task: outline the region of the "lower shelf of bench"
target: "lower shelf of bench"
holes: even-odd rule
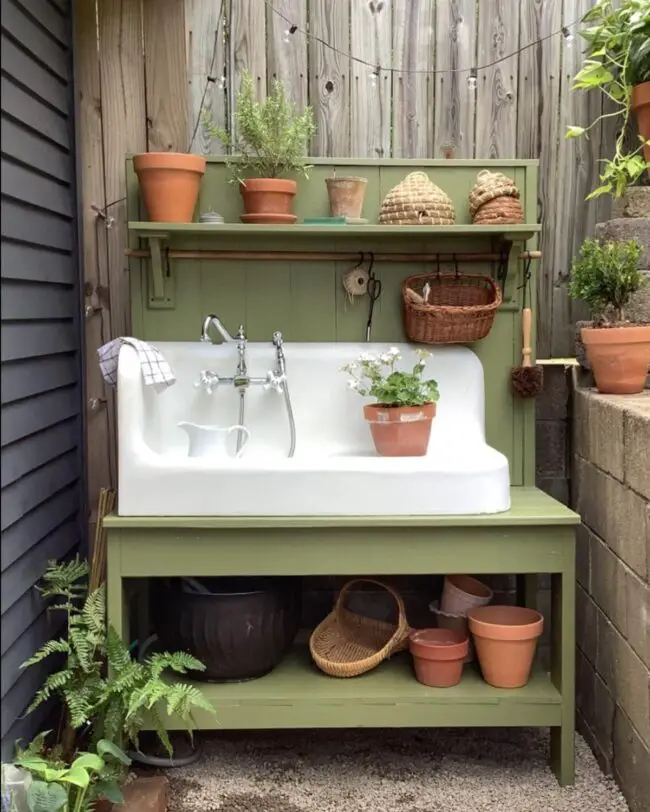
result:
[[[216,709],[216,716],[199,710],[195,715],[197,729],[331,728],[370,727],[555,726],[561,725],[561,696],[545,672],[536,669],[526,687],[518,689],[496,689],[484,682],[475,664],[466,665],[461,683],[453,688],[438,689],[422,686],[414,679],[410,655],[403,653],[386,662],[368,674],[349,679],[332,678],[322,673],[312,664],[307,646],[297,646],[270,674],[259,679],[241,683],[220,684],[196,683]],[[166,726],[170,729],[183,729],[185,725],[172,718]]]

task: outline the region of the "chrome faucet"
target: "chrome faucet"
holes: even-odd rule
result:
[[[234,383],[236,388],[240,388],[247,387],[252,381],[248,378],[246,357],[247,341],[243,325],[240,325],[237,334],[237,342],[238,362],[236,370]]]
[[[234,342],[233,338],[226,329],[217,315],[213,314],[210,314],[205,317],[202,327],[200,338],[200,342],[211,342],[208,330],[213,323],[225,342]],[[240,327],[240,332],[243,332],[243,327]]]

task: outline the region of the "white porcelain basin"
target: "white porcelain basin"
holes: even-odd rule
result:
[[[430,374],[438,381],[441,396],[426,457],[389,458],[377,456],[362,410],[365,399],[348,388],[341,367],[364,352],[383,353],[388,345],[339,343],[286,343],[284,347],[290,396],[295,417],[297,441],[294,458],[288,458],[290,436],[284,394],[257,386],[247,389],[244,421],[251,435],[243,457],[188,458],[188,436],[178,425],[181,421],[228,426],[239,423],[239,396],[232,385],[221,385],[210,395],[193,387],[202,369],[232,377],[238,360],[235,344],[206,345],[198,342],[154,342],[171,366],[178,382],[159,394],[144,384],[135,350],[126,344],[121,350],[118,369],[119,513],[124,516],[244,516],[463,515],[504,512],[510,504],[508,460],[485,442],[483,365],[472,351],[463,347],[436,348],[427,363]],[[271,343],[248,343],[248,369],[250,376],[264,376],[275,364],[274,348]],[[397,345],[409,366],[414,362],[411,345]]]

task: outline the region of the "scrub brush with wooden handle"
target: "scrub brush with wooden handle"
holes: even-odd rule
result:
[[[522,398],[535,397],[543,391],[543,367],[539,365],[533,365],[531,358],[532,352],[531,347],[532,313],[530,308],[524,307],[522,311],[522,365],[511,369],[511,380],[514,391]]]

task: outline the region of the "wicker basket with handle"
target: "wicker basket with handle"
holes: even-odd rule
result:
[[[320,670],[331,676],[342,678],[358,676],[371,670],[395,653],[408,647],[409,627],[403,600],[393,587],[372,579],[355,579],[345,584],[339,594],[333,610],[316,628],[310,637],[309,646],[312,658]],[[361,583],[372,583],[388,591],[395,599],[398,609],[398,625],[372,619],[351,611],[345,607],[345,599],[352,587]]]
[[[499,286],[491,277],[479,275],[439,274],[410,276],[403,282],[404,323],[405,331],[410,341],[429,344],[469,343],[484,339],[490,331],[497,311],[502,301],[502,294]]]
[[[490,200],[482,205],[477,211],[474,217],[474,224],[494,225],[503,224],[520,224],[524,222],[524,215],[522,205],[519,199],[509,196],[500,196]]]
[[[473,221],[476,222],[475,216],[480,207],[489,201],[499,197],[509,197],[520,198],[520,193],[513,180],[509,178],[501,173],[494,173],[487,170],[483,170],[478,173],[476,182],[469,196],[469,212]]]
[[[409,174],[387,194],[382,203],[378,223],[388,225],[453,225],[455,221],[455,212],[453,204],[449,196],[430,180],[425,172],[417,171]]]

